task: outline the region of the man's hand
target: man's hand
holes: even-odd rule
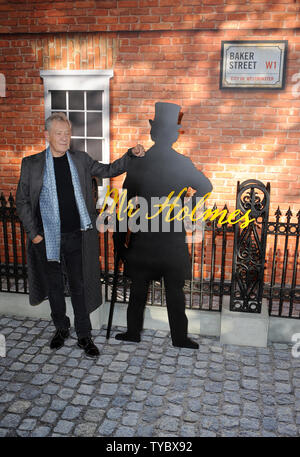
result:
[[[137,144],[133,149],[132,147],[132,152],[135,156],[140,157],[144,157],[145,155],[145,150],[143,146],[139,144]]]
[[[34,237],[32,241],[34,244],[37,244],[43,240],[43,237],[40,235],[36,235],[35,239]]]

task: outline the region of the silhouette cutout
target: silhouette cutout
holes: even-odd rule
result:
[[[157,223],[155,233],[151,228],[151,220],[148,221],[149,232],[132,232],[128,249],[123,249],[122,254],[124,258],[125,274],[132,279],[129,302],[127,313],[127,332],[115,335],[117,339],[122,340],[139,342],[142,329],[144,312],[150,280],[164,278],[168,316],[173,346],[181,347],[197,348],[198,344],[187,337],[188,322],[185,313],[185,301],[183,289],[185,279],[191,279],[191,262],[185,237],[186,235],[183,222],[178,232],[173,221],[169,223],[169,232],[164,232],[163,220],[166,212],[162,212]],[[172,148],[172,144],[177,140],[181,127],[179,123],[183,115],[178,104],[158,102],[155,106],[155,120],[149,120],[151,127],[150,135],[155,144],[148,150],[143,158],[130,164],[124,184],[128,194],[128,199],[136,197],[137,204],[140,196],[148,201],[149,217],[154,216],[158,208],[153,206],[153,197],[160,198],[166,197],[172,192],[174,197],[181,193],[180,199],[182,203],[186,194],[186,190],[190,187],[196,190],[193,199],[194,203],[197,197],[201,197],[212,190],[212,186],[209,180],[195,167],[190,159],[178,153]]]

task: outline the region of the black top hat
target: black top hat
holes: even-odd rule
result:
[[[162,128],[175,128],[179,129],[182,127],[178,123],[178,118],[181,107],[177,104],[162,102],[157,102],[155,105],[155,116],[154,120],[149,120],[151,126],[156,126]]]

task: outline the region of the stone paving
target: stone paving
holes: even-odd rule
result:
[[[76,345],[76,335],[72,333],[65,346],[57,351],[50,351],[49,342],[54,332],[54,326],[47,320],[5,316],[0,316],[0,333],[5,335],[7,348],[6,357],[0,357],[0,436],[48,437],[61,436],[151,437],[238,436],[274,436],[287,437],[300,435],[300,358],[292,358],[291,345],[274,343],[265,348],[240,347],[220,344],[217,337],[192,336],[201,343],[198,351],[172,347],[168,332],[145,330],[140,344],[116,341],[113,335],[124,328],[114,328],[109,343],[105,338],[105,329],[93,331],[94,340],[102,353],[97,360],[88,360]]]

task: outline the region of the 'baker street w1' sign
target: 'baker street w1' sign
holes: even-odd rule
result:
[[[233,88],[244,88],[248,89],[252,88],[261,89],[283,89],[285,80],[285,68],[287,48],[288,41],[222,41],[220,77],[220,89]]]

